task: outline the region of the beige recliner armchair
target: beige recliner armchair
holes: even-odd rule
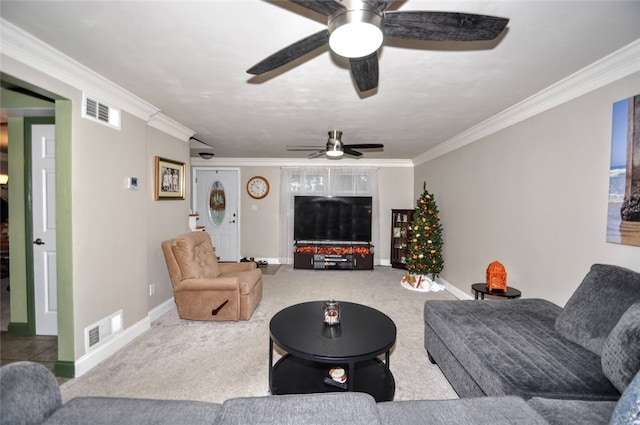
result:
[[[241,320],[248,320],[262,299],[262,273],[253,262],[231,263],[219,263],[208,232],[198,231],[178,236],[174,239],[161,242],[174,291],[174,296],[180,318],[194,320],[236,321]]]

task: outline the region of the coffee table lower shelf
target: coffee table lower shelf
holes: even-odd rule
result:
[[[297,357],[290,354],[286,354],[276,362],[271,373],[270,391],[273,395],[319,393],[326,392],[343,392],[347,390],[324,382],[331,368],[339,366],[349,371],[349,364],[315,362]],[[392,374],[379,358],[372,359],[355,363],[354,377],[347,377],[353,380],[353,391],[367,393],[373,396],[377,402],[393,400],[395,389],[395,382]]]

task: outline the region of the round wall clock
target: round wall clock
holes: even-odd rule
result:
[[[261,176],[254,176],[248,180],[246,188],[248,193],[252,198],[256,199],[260,199],[264,198],[268,195],[270,187],[267,179]]]

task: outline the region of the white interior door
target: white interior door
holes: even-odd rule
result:
[[[56,173],[55,166],[55,125],[32,125],[32,185],[33,245],[35,305],[36,335],[57,335],[58,331],[57,320],[57,290],[56,249],[55,182]]]
[[[236,262],[240,259],[239,236],[239,170],[217,169],[195,169],[194,175],[196,192],[194,209],[199,215],[198,224],[203,226],[210,235],[220,261],[231,262]]]

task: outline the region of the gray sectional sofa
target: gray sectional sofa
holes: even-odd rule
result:
[[[0,367],[0,423],[6,425],[33,425],[37,424],[58,425],[88,424],[95,425],[119,424],[214,425],[288,424],[303,425],[324,425],[332,423],[355,425],[375,425],[379,424],[410,425],[430,424],[441,425],[467,424],[490,425],[525,424],[529,425],[562,424],[605,424],[612,416],[612,425],[631,425],[640,421],[640,373],[631,383],[618,403],[589,401],[563,401],[548,399],[533,399],[528,402],[521,398],[513,396],[468,398],[452,400],[431,400],[397,401],[378,403],[368,394],[350,392],[241,398],[230,399],[221,404],[191,401],[96,397],[80,397],[63,404],[56,379],[43,365],[29,362],[19,362]]]
[[[557,414],[562,415],[562,409],[571,403],[593,411],[601,408],[604,416],[610,415],[616,402],[640,369],[640,273],[614,265],[594,264],[567,303],[563,308],[543,299],[427,301],[424,308],[425,334],[424,344],[430,359],[438,365],[460,397],[499,396],[520,396],[541,411],[557,410]]]

